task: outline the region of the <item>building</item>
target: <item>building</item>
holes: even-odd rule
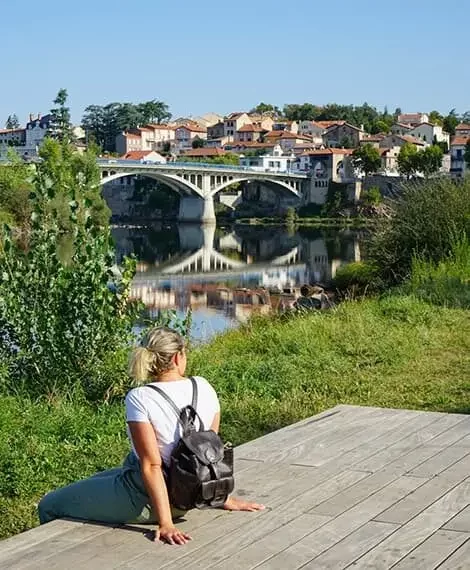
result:
[[[277,130],[273,130],[265,135],[264,138],[265,142],[277,144],[281,146],[283,152],[289,152],[293,150],[297,144],[310,143],[313,141],[310,137],[293,133],[288,131]]]
[[[323,143],[323,135],[326,131],[325,127],[314,121],[301,121],[299,124],[299,133],[305,136],[308,136],[312,138],[312,142],[320,147]]]
[[[345,123],[333,125],[327,129],[323,136],[323,139],[326,146],[337,148],[347,147],[351,148],[355,148],[359,146],[360,142],[366,135],[365,131],[361,128],[357,127],[346,122]]]
[[[138,161],[144,163],[166,163],[166,158],[154,151],[130,151],[120,157],[123,160],[127,160]]]
[[[173,145],[175,138],[175,128],[166,124],[150,124],[145,126],[130,130],[117,135],[115,142],[116,152],[120,154],[125,154],[132,151],[138,151],[163,150],[166,145]]]
[[[461,123],[455,127],[455,136],[458,137],[470,137],[470,124],[462,123]]]
[[[381,166],[381,170],[384,175],[391,176],[399,176],[398,167],[398,158],[400,151],[401,147],[395,146],[391,148],[379,148],[382,165]]]
[[[194,149],[186,150],[181,153],[180,158],[182,161],[186,157],[193,158],[197,158],[212,159],[217,157],[226,155],[227,153],[226,151],[220,148],[208,147],[204,147],[202,148],[198,148]]]
[[[286,131],[296,134],[299,133],[299,124],[295,121],[286,121],[278,120],[272,122],[271,130],[279,131],[277,130]]]
[[[360,142],[360,146],[361,146],[365,144],[370,144],[376,148],[379,148],[380,142],[387,136],[383,134],[378,133],[380,134],[364,136]]]
[[[197,139],[202,140],[207,140],[207,129],[198,125],[187,124],[175,128],[175,141],[176,149],[179,153],[184,150],[192,148],[193,141]]]
[[[249,142],[231,141],[224,144],[224,149],[227,151],[239,154],[242,154],[246,152],[257,152],[261,154],[273,152],[276,146],[276,142]]]
[[[31,113],[25,128],[15,129],[4,129],[0,130],[0,156],[6,156],[9,148],[14,148],[19,155],[25,159],[33,158],[37,156],[40,147],[46,136],[51,123],[52,117],[50,114],[43,116],[39,114],[35,117]]]
[[[252,124],[263,128],[268,132],[272,130],[275,122],[272,117],[263,115],[253,114],[248,114],[249,117]]]
[[[412,136],[419,139],[428,144],[432,144],[435,142],[440,143],[444,143],[448,146],[450,142],[450,137],[448,133],[443,130],[442,126],[437,125],[427,122],[423,122],[418,125],[408,132],[408,136]]]
[[[387,148],[400,147],[407,143],[413,144],[420,148],[424,148],[428,144],[420,139],[407,135],[402,136],[400,135],[389,134],[382,139],[379,144],[379,148]]]
[[[396,122],[391,126],[390,131],[393,135],[394,134],[402,136],[409,134],[409,133],[413,128],[411,125],[398,122]]]
[[[234,140],[235,134],[240,128],[247,124],[253,123],[252,121],[247,113],[244,112],[230,113],[228,116],[224,118],[224,132],[223,136],[228,137],[229,140]]]
[[[466,143],[470,141],[470,137],[456,136],[452,138],[450,146],[450,157],[451,161],[450,166],[450,173],[452,177],[459,178],[463,177],[469,170],[465,160]]]
[[[225,135],[225,131],[224,122],[220,121],[215,124],[208,127],[207,128],[207,139],[209,140],[216,139],[220,139],[224,137]]]
[[[261,141],[268,130],[261,126],[252,123],[250,124],[246,124],[239,129],[235,134],[234,139],[236,141],[244,142]]]
[[[270,154],[255,156],[240,157],[240,165],[263,171],[282,172],[290,171],[295,160],[294,155],[284,155],[280,146],[276,146]]]
[[[424,113],[406,113],[404,114],[400,114],[397,119],[398,123],[400,123],[414,127],[422,123],[429,122],[429,118],[428,114]]]

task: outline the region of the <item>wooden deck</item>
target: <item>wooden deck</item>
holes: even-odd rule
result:
[[[71,521],[56,521],[0,543],[0,568],[62,569],[157,568],[207,569],[339,569],[344,568],[450,570],[470,568],[470,416],[348,406],[338,407],[241,446],[236,451],[237,491],[239,495],[263,501],[270,509],[257,513],[229,513],[221,511],[193,511],[179,526],[192,534],[193,542],[179,547],[152,543],[148,537],[149,529],[144,527],[115,528]]]

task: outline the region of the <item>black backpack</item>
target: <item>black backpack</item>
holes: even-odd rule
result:
[[[198,392],[196,380],[191,376],[193,391],[192,403],[179,410],[170,397],[156,385],[147,384],[164,398],[174,411],[182,429],[182,434],[181,438],[172,452],[170,464],[165,471],[170,502],[176,508],[184,510],[222,507],[234,487],[233,466],[233,448],[225,446],[219,435],[211,429],[205,431],[203,423],[197,412],[197,402]],[[195,418],[199,419],[199,430],[196,429]]]

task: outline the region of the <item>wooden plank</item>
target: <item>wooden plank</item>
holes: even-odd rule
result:
[[[470,570],[470,540],[467,540],[464,544],[449,557],[440,565],[438,567],[439,570]]]
[[[76,528],[84,524],[80,521],[64,520],[55,520],[46,525],[42,525],[31,530],[6,539],[0,542],[0,564],[13,553],[19,553],[33,548],[42,542],[48,540],[53,539],[58,536]]]
[[[302,539],[292,546],[284,550],[260,565],[258,569],[271,570],[275,569],[284,570],[296,570],[324,552],[368,522],[377,514],[414,490],[423,481],[418,478],[401,477],[386,487]]]
[[[404,439],[382,450],[363,461],[356,464],[354,468],[369,471],[376,471],[384,467],[389,463],[396,459],[409,453],[427,442],[431,445],[435,445],[438,452],[440,447],[444,448],[445,445],[437,446],[434,442],[436,437],[447,431],[457,423],[461,423],[462,419],[459,416],[445,415],[440,417],[419,429]]]
[[[460,484],[399,529],[394,534],[368,553],[355,562],[354,567],[361,568],[371,568],[375,569],[390,568],[423,542],[454,516],[465,506],[469,504],[470,498],[470,478]]]
[[[396,570],[414,570],[421,568],[428,570],[432,570],[436,568],[470,538],[470,533],[441,530],[436,532],[393,567]]]
[[[301,457],[304,449],[309,449],[316,442],[322,443],[330,437],[334,438],[345,437],[349,430],[358,429],[367,422],[367,418],[377,416],[382,412],[376,408],[366,408],[358,410],[354,408],[349,408],[344,410],[335,411],[331,414],[320,418],[320,423],[306,424],[297,429],[287,430],[280,434],[278,438],[273,437],[269,442],[256,440],[249,446],[242,445],[241,456],[248,459],[259,459],[276,463],[283,462],[293,462],[297,457]]]
[[[86,543],[97,536],[112,532],[112,527],[108,526],[89,523],[83,523],[77,527],[48,540],[44,540],[31,549],[24,551],[11,553],[10,556],[2,560],[2,567],[12,569],[37,568],[41,562],[53,556],[62,555],[69,549],[75,546],[79,545],[81,549],[86,548]]]
[[[311,506],[334,494],[353,483],[367,474],[360,472],[343,472],[336,477],[328,479],[321,484],[317,484],[313,480],[306,492],[293,498],[286,503],[282,502],[287,497],[279,497],[279,503],[271,509],[270,513],[264,513],[247,524],[226,535],[214,543],[208,545],[204,548],[190,554],[179,561],[184,566],[189,565],[193,570],[198,569],[203,570],[210,567],[225,568],[229,565],[229,557],[237,556],[241,550],[251,545],[256,546],[259,540],[263,540],[267,536],[271,537],[271,533],[295,519]],[[326,521],[330,520],[330,517],[319,517]]]
[[[466,507],[459,512],[456,516],[446,523],[443,527],[444,529],[465,532],[470,532],[470,507]]]
[[[381,513],[374,519],[378,521],[404,524],[409,521],[436,501],[465,479],[468,475],[470,471],[470,458],[466,455],[463,459],[456,463],[436,477],[427,482],[407,497],[390,508]]]
[[[192,570],[196,568],[211,568],[221,570],[226,570],[228,567],[231,570],[247,570],[253,568],[298,541],[303,537],[323,525],[330,520],[329,517],[318,516],[314,515],[300,515],[289,523],[274,531],[241,550],[235,553],[230,557],[215,565],[211,565],[211,557],[205,558],[205,566],[197,565],[196,567],[190,559],[184,567]]]
[[[409,472],[409,475],[419,477],[425,477],[429,478],[437,475],[451,466],[470,453],[470,449],[465,447],[456,446],[452,446],[444,449],[440,452]]]
[[[386,523],[369,522],[348,536],[301,568],[302,570],[312,569],[333,570],[339,570],[345,568],[351,563],[383,540],[395,531],[400,526]]]

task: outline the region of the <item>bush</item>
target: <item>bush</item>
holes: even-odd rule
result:
[[[369,256],[380,269],[381,275],[385,282],[392,284],[402,282],[410,277],[413,258],[436,263],[446,258],[452,250],[454,244],[461,240],[463,235],[470,235],[470,178],[458,183],[446,178],[440,178],[406,184],[401,195],[391,203],[392,213],[390,220],[384,221],[371,241]]]
[[[28,246],[26,251],[13,239],[9,228],[5,228],[0,256],[0,360],[3,365],[2,379],[4,392],[26,392],[32,396],[80,393],[91,399],[101,399],[109,395],[110,388],[126,381],[126,362],[128,347],[133,338],[132,329],[135,317],[135,307],[128,304],[129,287],[135,270],[135,261],[125,260],[122,270],[116,267],[109,229],[98,226],[92,216],[94,203],[90,198],[96,190],[88,185],[93,175],[88,178],[75,170],[76,157],[71,153],[69,161],[57,142],[49,141],[48,148],[52,156],[61,156],[61,160],[51,165],[51,158],[38,166],[31,201],[33,208]],[[61,258],[59,245],[65,235],[60,228],[63,213],[50,206],[60,192],[68,195],[69,223],[72,231],[68,234],[70,251],[65,260]]]
[[[337,289],[343,292],[348,292],[356,294],[362,294],[369,290],[376,290],[379,285],[378,268],[374,265],[364,262],[353,262],[339,268],[338,269],[335,276],[334,282]]]
[[[375,186],[365,190],[361,193],[361,199],[364,204],[370,206],[374,206],[379,205],[382,201],[382,195],[379,188]]]

